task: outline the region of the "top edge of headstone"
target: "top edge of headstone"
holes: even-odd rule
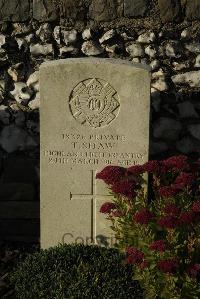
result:
[[[125,65],[139,69],[150,72],[151,68],[147,65],[142,64],[138,63],[134,63],[129,61],[126,61],[121,59],[103,58],[69,58],[67,59],[62,59],[50,61],[45,62],[41,64],[40,69],[43,68],[51,67],[51,66],[67,64],[79,63],[86,64],[90,63],[101,64],[112,64]]]

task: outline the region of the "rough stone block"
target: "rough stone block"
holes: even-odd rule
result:
[[[3,149],[8,153],[12,153],[16,151],[28,150],[37,146],[37,143],[35,139],[25,130],[19,127],[14,124],[9,124],[11,125],[6,126],[5,125],[0,133],[0,144]]]
[[[196,19],[200,19],[200,0],[187,0],[186,7],[186,15],[187,19],[192,20]]]
[[[188,129],[191,135],[197,139],[200,140],[200,124],[198,123],[196,124],[192,124],[188,126]]]
[[[86,19],[87,15],[87,8],[85,4],[84,0],[61,0],[58,5],[60,13],[60,17],[63,18],[76,19],[80,21]]]
[[[39,21],[53,21],[57,19],[58,17],[57,9],[55,5],[53,0],[33,0],[33,18]]]
[[[14,201],[10,201],[6,202],[7,201],[2,201],[1,204],[0,215],[0,219],[39,219],[39,201],[23,202]]]
[[[160,11],[160,16],[162,21],[165,22],[170,22],[174,20],[178,15],[180,10],[180,4],[179,0],[158,0],[158,3]]]
[[[0,240],[4,242],[17,242],[34,243],[39,243],[40,241],[38,236],[34,236],[30,235],[31,236],[23,235],[0,235]]]
[[[39,221],[36,219],[31,220],[19,219],[10,219],[8,220],[0,220],[0,236],[5,235],[8,237],[17,236],[20,238],[20,236],[27,236],[38,237],[39,235]]]
[[[89,8],[89,17],[97,21],[109,21],[115,19],[117,16],[117,1],[115,0],[92,0],[92,2]]]
[[[124,0],[124,15],[125,17],[129,17],[144,16],[145,13],[147,9],[147,0]]]
[[[11,156],[4,162],[4,175],[3,182],[6,183],[33,183],[37,183],[38,181],[37,170],[36,172],[37,161],[34,159],[25,158],[21,157]]]
[[[180,132],[181,132],[182,126],[180,122],[171,118],[164,117],[160,117],[154,125],[153,132],[153,136],[156,138],[160,138],[164,140],[166,140],[173,141],[178,140]]]
[[[3,153],[0,149],[0,178],[2,173],[3,157]]]
[[[17,0],[0,0],[0,22],[3,21],[21,22],[26,21],[30,18],[30,1],[28,0],[19,1]]]
[[[8,183],[6,184],[0,184],[0,201],[31,201],[35,199],[35,189],[33,185],[31,184],[13,183]]]
[[[199,88],[200,88],[200,70],[196,71],[192,71],[186,72],[182,74],[178,74],[171,77],[172,80],[174,84],[179,85],[189,85],[190,87]]]
[[[180,152],[186,155],[188,155],[192,153],[200,153],[200,142],[194,138],[190,137],[184,137],[176,142],[176,149]]]

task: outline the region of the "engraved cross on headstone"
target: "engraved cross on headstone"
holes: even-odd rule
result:
[[[92,201],[92,205],[91,222],[91,235],[92,241],[93,239],[96,244],[96,224],[97,226],[96,219],[96,202],[98,198],[101,199],[102,199],[102,197],[106,199],[107,197],[111,198],[112,196],[113,195],[105,194],[97,194],[96,189],[96,171],[92,170],[91,171],[91,193],[89,194],[72,194],[70,191],[70,200],[83,199],[83,200],[88,199]]]

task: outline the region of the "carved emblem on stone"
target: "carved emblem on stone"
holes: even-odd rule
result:
[[[95,128],[103,127],[111,123],[115,119],[118,114],[120,105],[119,101],[119,97],[116,90],[107,82],[98,78],[94,78],[81,81],[78,85],[76,85],[71,93],[69,103],[71,112],[73,116],[76,120],[82,124],[85,124]]]

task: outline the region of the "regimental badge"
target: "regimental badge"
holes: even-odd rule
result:
[[[75,86],[71,93],[69,101],[70,109],[73,116],[79,123],[87,125],[96,128],[103,127],[111,123],[116,117],[118,115],[120,106],[119,97],[116,90],[107,82],[102,79],[96,78],[81,81]]]

